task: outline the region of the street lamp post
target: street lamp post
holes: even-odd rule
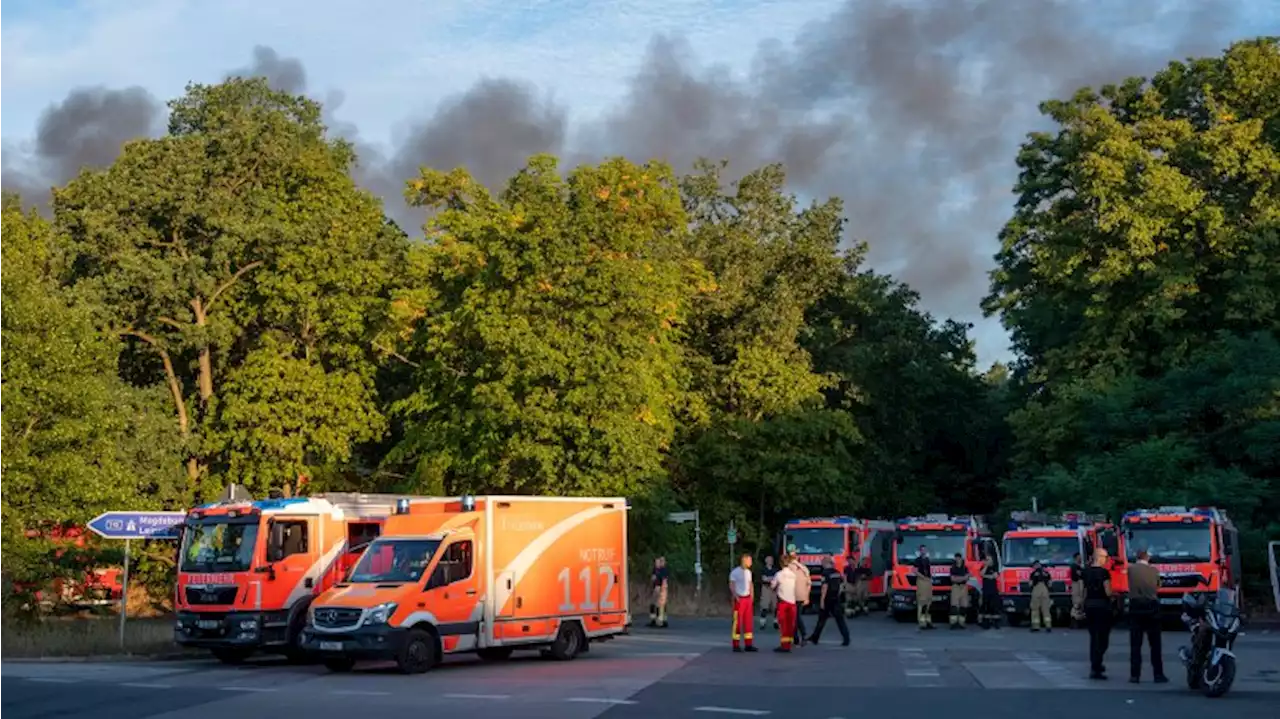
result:
[[[695,578],[695,594],[700,596],[702,582],[701,541],[700,513],[696,509],[692,511],[675,512],[668,514],[667,520],[678,525],[690,521],[694,522],[695,544],[695,564],[694,568]]]

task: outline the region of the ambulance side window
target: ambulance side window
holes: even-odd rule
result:
[[[270,524],[269,544],[267,550],[267,558],[269,562],[276,562],[296,554],[305,554],[309,551],[308,522],[304,520],[272,520]]]
[[[464,540],[449,545],[438,563],[427,588],[431,588],[448,585],[471,577],[473,569],[473,562],[472,541]]]

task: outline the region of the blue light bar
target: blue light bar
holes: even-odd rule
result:
[[[461,503],[463,511],[474,511],[476,500],[474,496],[470,495],[464,495],[461,499]]]
[[[289,506],[307,502],[307,498],[280,498],[274,499],[260,500],[252,503],[252,506],[261,510],[271,510],[282,509]]]
[[[406,498],[401,498],[396,500],[395,513],[398,514],[408,514],[410,509],[410,501]]]

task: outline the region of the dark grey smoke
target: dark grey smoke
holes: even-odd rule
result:
[[[272,47],[258,45],[253,48],[253,62],[249,67],[231,71],[227,77],[264,77],[273,90],[297,95],[307,91],[307,79],[305,69],[301,61],[296,58],[281,57]]]
[[[159,125],[161,106],[148,92],[139,87],[116,90],[94,87],[74,89],[62,102],[50,106],[40,116],[34,141],[20,146],[5,148],[1,183],[6,191],[20,192],[27,204],[46,211],[50,197],[50,187],[61,185],[76,176],[82,168],[107,166],[117,157],[121,146],[129,140],[154,135]]]
[[[544,152],[561,153],[564,147],[568,119],[566,109],[549,99],[539,99],[534,87],[514,81],[501,79],[483,79],[464,93],[445,99],[429,118],[412,124],[388,160],[376,157],[363,160],[358,179],[366,186],[386,198],[387,212],[411,235],[419,229],[425,216],[422,211],[409,208],[402,199],[405,181],[417,175],[420,166],[448,169],[463,166],[479,181],[496,191],[532,155]]]

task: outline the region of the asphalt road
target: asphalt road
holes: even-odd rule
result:
[[[96,719],[249,719],[303,716],[325,719],[397,710],[464,713],[467,719],[559,719],[746,716],[829,719],[912,707],[918,703],[950,715],[1003,719],[1070,717],[1200,717],[1204,712],[1229,710],[1233,719],[1275,717],[1280,703],[1280,632],[1249,632],[1238,643],[1240,674],[1230,695],[1213,701],[1185,690],[1175,650],[1186,634],[1165,633],[1167,673],[1176,681],[1164,686],[1127,683],[1127,636],[1117,630],[1109,660],[1112,680],[1102,683],[1085,680],[1087,637],[1083,631],[1057,630],[1048,636],[1019,629],[921,632],[877,617],[853,621],[854,644],[842,649],[834,632],[823,643],[782,656],[769,651],[776,642],[776,631],[759,632],[760,654],[733,654],[728,650],[728,621],[678,620],[668,630],[637,629],[633,635],[593,647],[590,653],[565,664],[528,655],[502,664],[484,664],[469,658],[455,659],[425,675],[405,677],[384,666],[371,665],[346,675],[331,675],[318,666],[290,666],[270,659],[230,668],[211,661],[62,663],[6,662],[0,665],[1,705],[7,719],[86,716]]]

